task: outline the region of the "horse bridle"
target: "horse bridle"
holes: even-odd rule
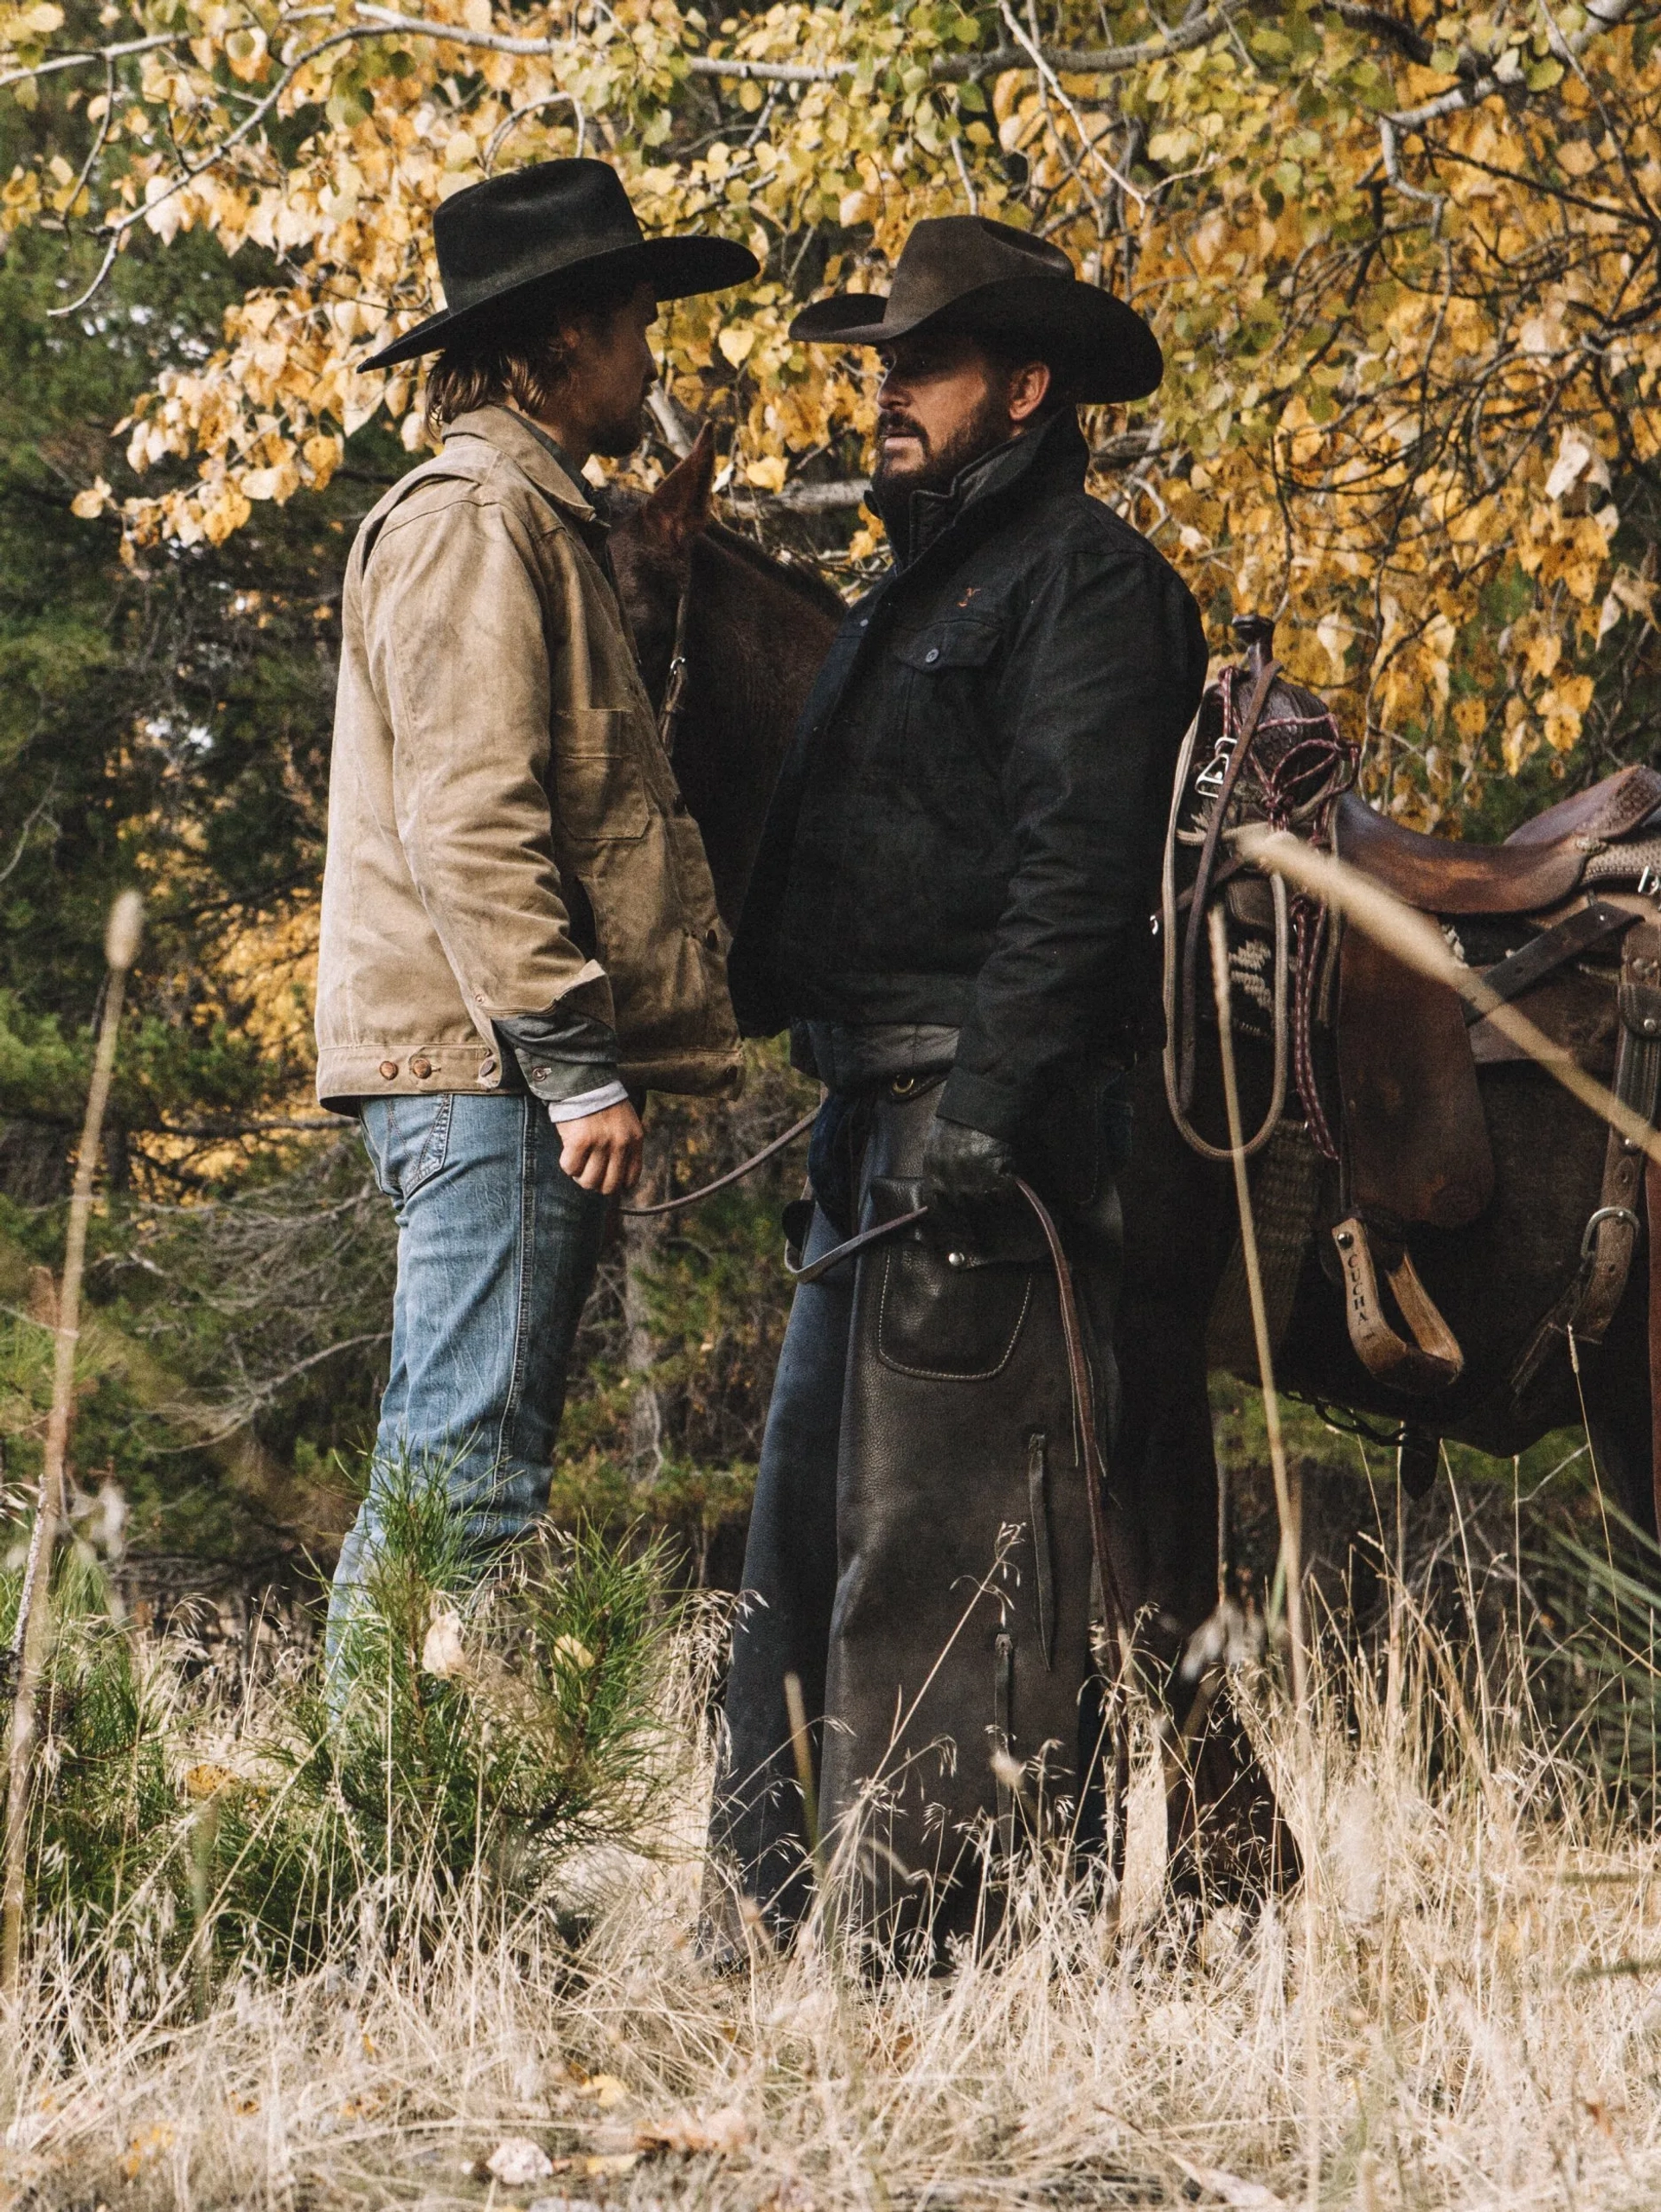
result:
[[[692,585],[692,562],[689,552],[687,576],[678,598],[671,649],[664,695],[658,713],[658,734],[665,753],[672,760],[680,722],[684,714],[689,679],[686,641]]]

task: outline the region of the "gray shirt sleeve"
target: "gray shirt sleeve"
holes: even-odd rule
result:
[[[619,1084],[619,1042],[614,1029],[597,1018],[557,1006],[547,1014],[497,1018],[494,1025],[513,1052],[529,1089],[538,1098],[551,1104],[587,1096]]]

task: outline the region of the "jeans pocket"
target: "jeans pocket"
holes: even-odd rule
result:
[[[356,1113],[361,1134],[376,1186],[386,1198],[396,1199],[397,1192],[390,1177],[389,1147],[393,1132],[391,1100],[361,1101]]]
[[[407,1198],[439,1171],[446,1163],[455,1094],[446,1093],[432,1100],[422,1100],[418,1103],[433,1110],[412,1171],[404,1182],[404,1194]]]
[[[446,1164],[455,1095],[447,1093],[427,1098],[395,1098],[367,1102],[360,1110],[359,1119],[366,1149],[379,1189],[396,1204],[407,1199]]]

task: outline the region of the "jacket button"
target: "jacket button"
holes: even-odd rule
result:
[[[546,1068],[535,1068],[530,1072],[530,1080],[534,1082],[542,1082],[548,1080],[551,1071]]]
[[[409,1064],[410,1072],[420,1080],[426,1080],[432,1073],[432,1061],[423,1055],[413,1058]]]
[[[495,1077],[497,1072],[497,1064],[494,1056],[487,1056],[480,1061],[478,1073],[481,1081],[488,1080]]]
[[[925,662],[931,664],[937,662],[940,658],[940,648],[934,647],[929,649],[925,656]]]
[[[398,1062],[388,1060],[380,1063],[379,1072],[383,1079],[389,1080],[396,1077],[399,1072]]]

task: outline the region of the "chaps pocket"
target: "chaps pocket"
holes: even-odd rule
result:
[[[988,1381],[1001,1372],[1015,1350],[1032,1302],[1034,1270],[1023,1261],[996,1261],[952,1266],[938,1247],[910,1240],[885,1253],[877,1318],[876,1348],[881,1362],[893,1371],[920,1379],[971,1382]]]

